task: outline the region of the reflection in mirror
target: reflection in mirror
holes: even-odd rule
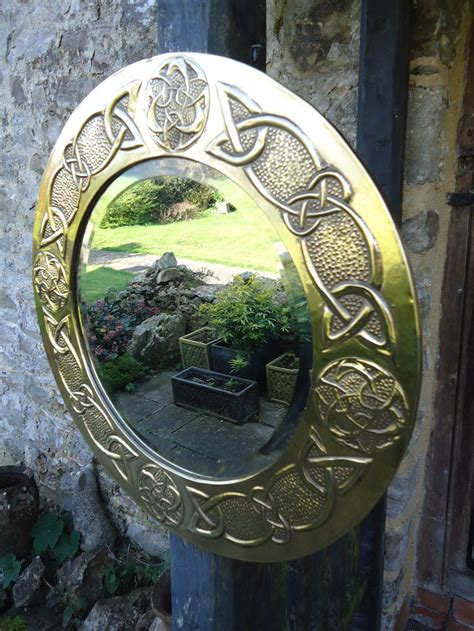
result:
[[[248,474],[272,464],[283,452],[298,426],[307,398],[312,355],[310,323],[304,292],[292,259],[272,225],[248,195],[221,173],[185,160],[171,159],[142,164],[119,177],[97,202],[84,235],[78,284],[81,313],[90,356],[98,379],[123,422],[164,460],[199,475],[223,479]]]

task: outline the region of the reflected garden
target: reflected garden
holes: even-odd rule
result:
[[[243,191],[226,178],[214,173],[190,179],[175,173],[130,182],[126,179],[117,196],[100,198],[91,215],[83,242],[79,284],[81,312],[92,365],[102,386],[125,425],[166,461],[186,470],[205,476],[226,478],[253,472],[272,464],[288,445],[301,417],[307,398],[312,353],[310,323],[303,289],[291,257],[265,215]]]

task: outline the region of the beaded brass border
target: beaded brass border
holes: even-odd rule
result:
[[[397,232],[373,183],[346,143],[318,112],[270,78],[242,64],[215,56],[175,53],[139,62],[113,75],[92,92],[72,115],[54,148],[41,185],[34,234],[33,280],[39,321],[51,366],[73,419],[106,469],[152,517],[190,540],[219,553],[246,560],[269,561],[303,556],[332,542],[360,520],[383,493],[398,466],[413,427],[420,380],[420,331],[414,288]],[[286,452],[270,467],[253,475],[226,481],[205,479],[167,463],[124,426],[95,380],[85,346],[75,295],[76,271],[81,238],[91,205],[116,175],[141,162],[177,156],[215,168],[247,190],[280,234],[296,265],[305,289],[312,320],[314,355],[310,394],[300,425]]]

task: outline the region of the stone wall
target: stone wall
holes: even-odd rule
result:
[[[49,370],[37,327],[31,288],[31,236],[38,182],[58,133],[72,110],[96,84],[123,66],[155,53],[157,0],[59,0],[55,2],[22,0],[4,4],[0,12],[0,42],[2,49],[1,145],[3,152],[0,177],[0,312],[0,463],[23,461],[35,469],[46,493],[56,497],[60,477],[88,463],[92,456],[67,414]],[[412,443],[389,493],[385,567],[385,600],[384,629],[390,629],[405,596],[413,589],[416,532],[423,493],[424,460],[431,426],[441,286],[450,213],[444,196],[454,185],[456,128],[463,95],[469,0],[416,0],[414,12],[406,158],[403,234],[420,297],[424,337],[424,375],[419,416]],[[268,0],[268,73],[312,103],[354,144],[356,133],[359,18],[359,0]],[[111,515],[119,528],[152,553],[166,548],[166,535],[156,529],[107,476],[100,472],[101,489]]]
[[[58,0],[54,2],[22,0],[2,3],[0,14],[0,40],[2,60],[1,145],[3,154],[0,177],[1,232],[0,243],[0,363],[0,463],[24,461],[36,471],[44,491],[57,498],[58,481],[64,475],[91,461],[91,453],[66,412],[45,357],[36,321],[31,285],[31,239],[35,205],[40,179],[49,155],[62,127],[72,111],[98,83],[124,66],[156,53],[156,0]],[[122,530],[151,552],[161,552],[167,545],[166,535],[156,529],[108,477],[99,471],[103,494],[106,498],[109,511]]]
[[[402,235],[414,276],[420,302],[423,332],[423,380],[417,424],[407,453],[388,493],[385,559],[384,629],[392,629],[403,602],[415,589],[416,536],[423,499],[424,465],[433,418],[433,406],[436,384],[435,378],[442,279],[451,209],[446,204],[446,192],[454,190],[456,161],[456,130],[460,115],[466,78],[466,46],[472,22],[469,0],[416,0],[413,10]],[[332,122],[354,147],[356,132],[359,29],[359,0],[270,0],[267,25],[269,45],[267,72],[311,103]]]

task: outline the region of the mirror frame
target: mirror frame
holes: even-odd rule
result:
[[[301,557],[330,544],[361,520],[383,494],[396,471],[408,443],[415,421],[421,376],[420,322],[413,282],[397,231],[381,196],[361,163],[337,131],[310,105],[262,73],[238,62],[210,55],[175,53],[137,62],[106,79],[78,107],[67,122],[52,153],[41,184],[34,231],[33,280],[39,324],[52,370],[72,417],[104,468],[151,517],[190,541],[218,553],[243,560],[267,562]],[[287,449],[272,465],[254,474],[227,480],[205,478],[166,461],[126,426],[99,384],[88,353],[77,300],[77,272],[82,242],[91,211],[104,190],[121,174],[144,161],[179,157],[214,168],[245,190],[276,229],[294,261],[305,291],[312,324],[313,356],[310,391],[302,418]]]

